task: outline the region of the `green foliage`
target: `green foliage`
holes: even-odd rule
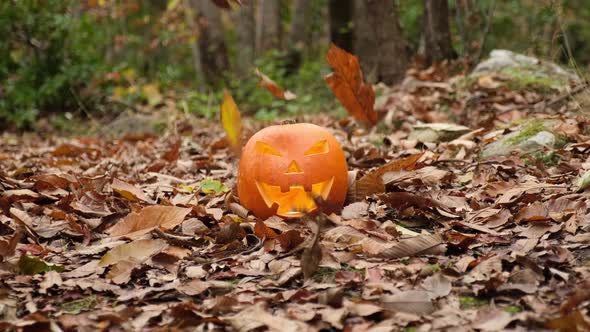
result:
[[[97,295],[91,295],[84,298],[63,303],[61,306],[62,311],[67,314],[76,315],[84,311],[92,310],[97,304]]]
[[[0,82],[3,82],[0,101],[0,120],[13,123],[20,127],[30,126],[41,110],[57,110],[77,108],[80,101],[79,93],[84,83],[91,79],[94,72],[98,71],[100,55],[95,47],[95,41],[99,36],[95,28],[95,23],[91,17],[87,16],[76,17],[69,11],[72,1],[54,0],[41,1],[31,0],[0,2],[0,35],[7,37],[0,39]]]
[[[30,275],[34,275],[39,273],[51,271],[63,272],[64,268],[58,265],[50,264],[39,258],[25,255],[22,255],[18,263],[18,270],[20,274]]]
[[[471,296],[460,296],[459,299],[461,309],[469,309],[476,308],[484,306],[488,304],[488,300],[480,298]]]

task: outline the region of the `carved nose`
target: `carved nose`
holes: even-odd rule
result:
[[[289,165],[285,174],[296,174],[303,173],[300,167],[296,162],[294,159]]]

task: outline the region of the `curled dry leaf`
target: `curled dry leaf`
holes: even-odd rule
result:
[[[365,197],[375,194],[385,192],[385,184],[383,180],[384,173],[398,171],[410,171],[415,169],[418,160],[422,157],[423,153],[417,153],[400,160],[395,160],[384,165],[366,174],[352,185],[349,191],[349,197],[351,201],[359,201],[365,199]]]
[[[0,240],[0,259],[4,260],[5,259],[14,255],[16,247],[21,238],[22,234],[19,227],[15,232],[9,240]]]
[[[237,106],[233,98],[230,93],[226,90],[224,90],[224,96],[222,101],[220,114],[221,118],[221,122],[223,127],[226,134],[227,139],[235,154],[239,156],[241,151],[241,116]]]
[[[263,220],[258,219],[254,227],[254,233],[258,238],[263,239],[273,239],[277,237],[278,236],[276,232],[267,226],[266,225]]]
[[[134,201],[138,201],[138,200],[153,204],[153,200],[148,197],[141,189],[133,185],[115,178],[112,184],[112,189],[119,194],[129,200]]]
[[[304,240],[299,231],[295,230],[289,230],[286,232],[282,233],[278,235],[277,239],[284,251],[288,251],[292,250],[302,243]]]
[[[374,109],[375,95],[373,88],[370,84],[365,83],[363,77],[359,62],[357,57],[345,51],[333,44],[331,44],[326,56],[327,63],[333,68],[334,72],[324,77],[324,79],[340,102],[351,116],[364,125],[373,126],[378,122],[378,116]]]
[[[259,87],[263,87],[267,90],[274,96],[280,99],[287,100],[292,100],[296,98],[296,95],[290,91],[285,91],[280,87],[271,79],[266,75],[260,71],[256,67],[255,74],[260,78]]]
[[[183,222],[186,215],[191,212],[191,209],[172,206],[157,205],[145,207],[138,212],[132,212],[112,227],[107,232],[113,237],[124,236],[133,239],[137,238],[149,232],[153,229],[158,227],[164,230],[171,229]]]
[[[446,247],[441,236],[437,234],[432,235],[430,234],[419,234],[421,235],[401,240],[399,242],[392,246],[383,250],[379,256],[389,258],[398,258],[415,256],[420,255],[435,255],[442,254],[446,251]]]

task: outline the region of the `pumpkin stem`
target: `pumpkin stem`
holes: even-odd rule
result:
[[[280,125],[284,125],[295,124],[297,123],[297,120],[293,119],[286,119],[282,121],[281,120]]]

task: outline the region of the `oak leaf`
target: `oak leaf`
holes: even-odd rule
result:
[[[364,81],[358,58],[333,44],[331,44],[326,56],[327,63],[333,68],[334,72],[324,77],[324,79],[340,102],[348,112],[351,115],[359,122],[370,127],[374,126],[378,120],[378,116],[374,109],[375,95],[372,86]]]
[[[149,232],[153,229],[158,227],[164,230],[171,229],[180,224],[188,213],[190,213],[191,209],[172,206],[167,206],[158,205],[145,207],[138,212],[133,212],[129,214],[122,220],[107,231],[112,237],[124,236],[133,239]]]

